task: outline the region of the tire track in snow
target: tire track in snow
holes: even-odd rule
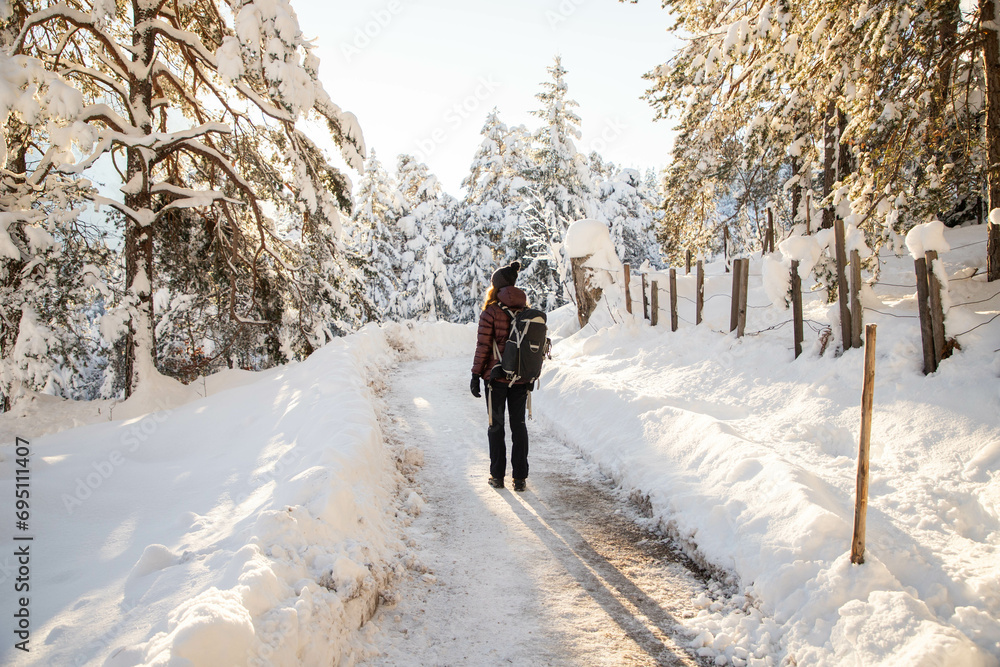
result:
[[[678,622],[698,612],[691,601],[705,590],[704,579],[667,541],[635,524],[636,511],[611,492],[594,465],[589,464],[534,422],[529,422],[530,445],[528,491],[521,493],[505,490],[489,488],[485,401],[469,396],[465,358],[406,363],[394,373],[388,397],[392,435],[406,447],[421,449],[425,461],[414,479],[414,489],[425,502],[422,512],[404,531],[404,540],[419,563],[398,585],[398,602],[383,606],[364,632],[372,665],[532,664],[615,665],[707,665],[684,648],[690,639]]]

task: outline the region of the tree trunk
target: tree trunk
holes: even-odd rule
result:
[[[571,258],[572,279],[574,284],[578,315],[578,321],[582,329],[587,324],[602,294],[601,288],[593,286],[591,279],[592,271],[583,266],[592,255],[580,258]]]
[[[792,223],[795,224],[799,218],[799,211],[802,201],[802,185],[797,181],[791,188],[792,212]],[[802,168],[800,159],[796,157],[792,157],[790,161],[791,169],[791,173],[793,178],[798,176]]]
[[[838,133],[836,125],[836,103],[830,100],[824,118],[824,160],[823,183],[823,195],[824,199],[829,196],[836,181]],[[825,229],[833,227],[834,211],[830,205],[823,209],[821,227]]]
[[[152,292],[153,272],[153,231],[151,219],[139,220],[127,219],[125,225],[125,245],[126,283],[134,301],[131,311],[126,343],[126,398],[135,391],[145,373],[155,368],[155,347]],[[142,179],[142,186],[124,197],[124,203],[134,211],[152,214],[152,197],[150,191],[149,165],[142,150],[130,148],[127,152],[126,183],[137,177]],[[133,71],[129,78],[130,104],[133,124],[146,136],[152,133],[152,81],[150,77],[138,77]],[[155,37],[150,28],[136,29],[133,34],[134,59],[143,65],[135,70],[148,72],[154,56]],[[134,26],[148,26],[155,16],[155,6],[139,0],[133,0]]]
[[[848,147],[843,143],[842,138],[847,127],[847,117],[842,110],[838,108],[836,112],[837,122],[837,181],[844,181],[853,171],[852,156]]]
[[[1000,208],[1000,44],[994,22],[997,17],[996,0],[979,0],[980,16],[982,24],[983,52],[983,65],[986,82],[986,123],[988,202],[990,213],[987,224],[987,279],[991,281],[1000,279],[1000,224],[1000,220],[994,221],[993,209]]]

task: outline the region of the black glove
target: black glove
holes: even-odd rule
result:
[[[470,390],[473,396],[477,398],[481,397],[480,381],[480,377],[473,372],[470,385]]]

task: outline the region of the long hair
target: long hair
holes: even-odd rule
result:
[[[499,291],[495,286],[491,284],[486,293],[485,300],[482,309],[484,310],[491,305],[499,304],[498,291]]]

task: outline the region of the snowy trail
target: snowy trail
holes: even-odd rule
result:
[[[541,428],[537,421],[529,422],[531,471],[526,493],[515,493],[509,488],[497,492],[486,484],[488,464],[484,402],[468,395],[465,358],[403,364],[393,378],[389,402],[393,423],[390,436],[424,452],[424,464],[414,478],[414,488],[426,502],[421,514],[405,529],[407,542],[427,573],[399,582],[399,602],[383,606],[370,625],[367,639],[380,653],[370,664],[452,665],[457,664],[700,665],[684,648],[689,639],[678,626],[678,619],[696,614],[691,602],[706,586],[667,543],[635,524],[631,506],[611,494],[595,469]]]

